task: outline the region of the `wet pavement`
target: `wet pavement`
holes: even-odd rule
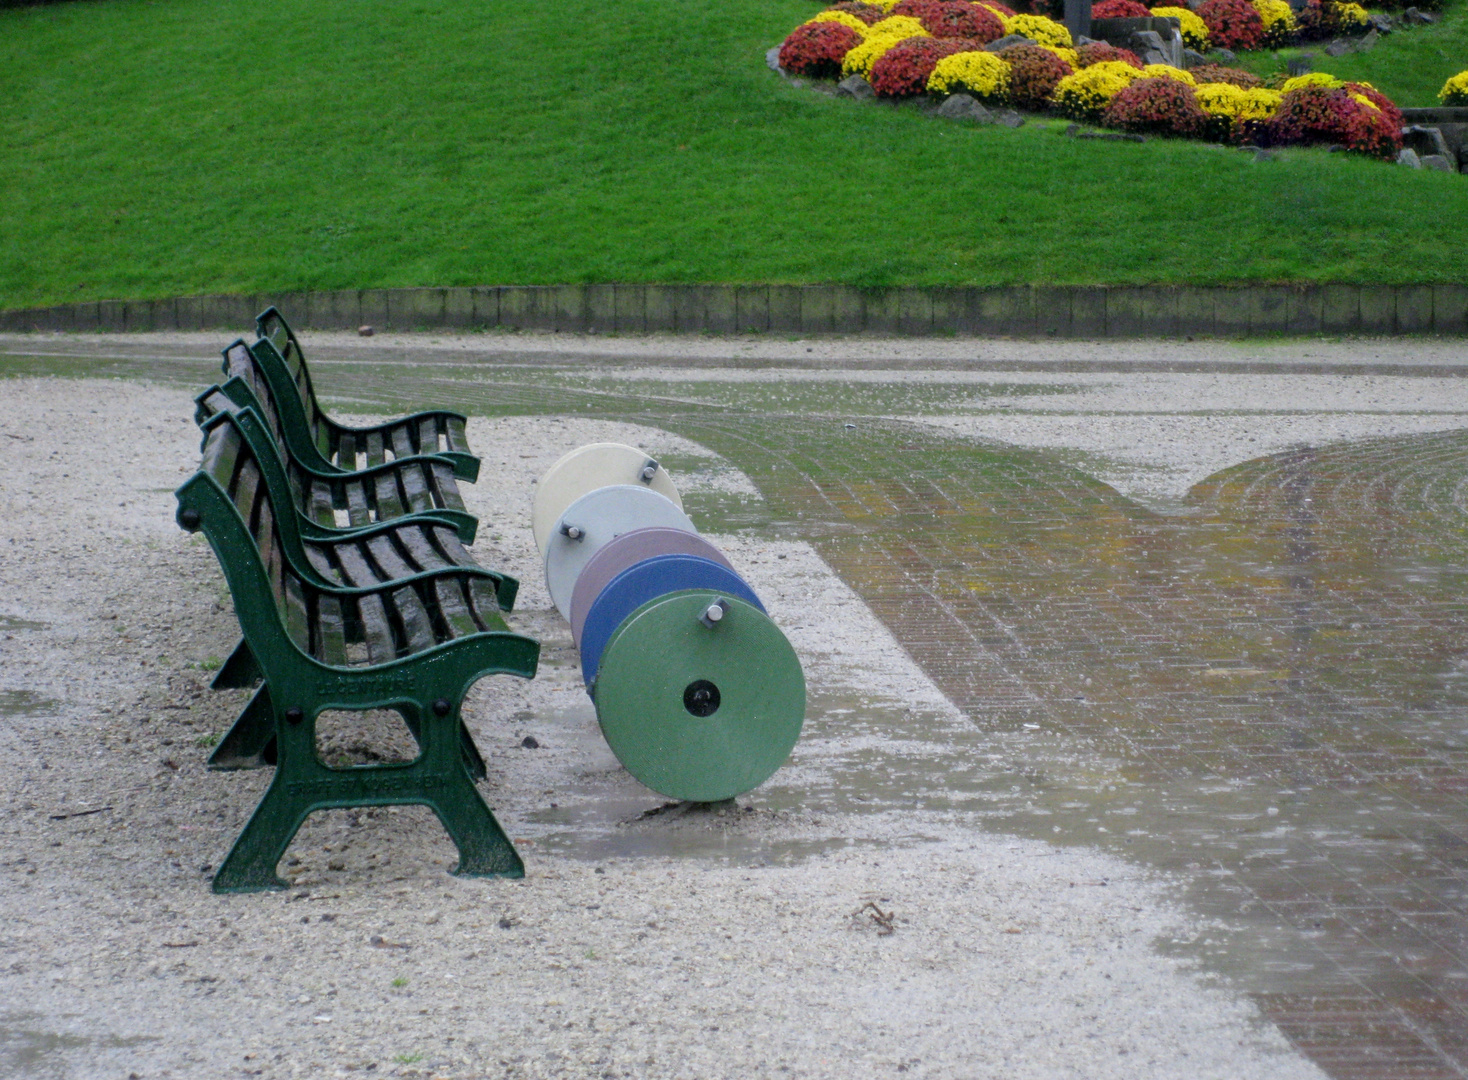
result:
[[[974,438],[929,421],[968,412],[1017,416],[1067,407],[1087,386],[1064,378],[869,373],[849,380],[784,379],[768,370],[725,381],[665,369],[502,355],[492,364],[448,362],[429,353],[372,365],[343,350],[318,354],[319,389],[346,410],[393,410],[433,401],[483,415],[567,413],[664,427],[721,453],[755,483],[761,498],[706,495],[688,510],[707,530],[807,540],[862,598],[974,726],[973,743],[944,762],[852,757],[814,799],[978,810],[997,830],[1096,847],[1189,879],[1188,902],[1218,921],[1201,939],[1161,943],[1242,986],[1295,1044],[1338,1080],[1468,1077],[1468,534],[1468,398],[1455,377],[1430,408],[1440,429],[1243,454],[1178,498],[1135,499],[1100,481],[1127,450],[1024,449],[998,441],[1003,423]],[[198,384],[212,368],[182,351],[142,347],[88,360],[85,373]],[[816,701],[812,707],[874,734],[912,720],[854,702]],[[1258,396],[1190,412],[1264,419],[1321,411]],[[67,356],[0,356],[0,373],[84,373]],[[992,768],[993,749],[1002,747],[1008,768]],[[576,821],[543,821],[573,836]]]

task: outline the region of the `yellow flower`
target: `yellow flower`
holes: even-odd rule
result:
[[[866,39],[849,50],[842,59],[842,76],[857,74],[869,80],[872,66],[883,54],[904,39],[890,36],[869,35]]]
[[[981,97],[1002,101],[1008,91],[1011,67],[996,54],[982,51],[955,53],[939,60],[928,80],[927,89],[940,93],[952,93],[962,89]]]
[[[1018,34],[1031,39],[1040,45],[1070,48],[1074,46],[1070,33],[1064,25],[1043,16],[1028,14],[1020,14],[1004,19],[1006,34]]]
[[[1186,71],[1166,64],[1151,64],[1144,67],[1140,77],[1151,78],[1165,77],[1192,85],[1196,85],[1194,77]]]
[[[835,22],[854,30],[864,37],[866,36],[869,28],[865,22],[848,12],[835,10],[826,10],[821,12],[808,21],[810,23]]]
[[[1296,27],[1294,14],[1286,0],[1251,0],[1260,17],[1267,35],[1278,28],[1282,30],[1293,31]]]
[[[1299,89],[1309,87],[1324,87],[1332,89],[1343,87],[1344,83],[1326,72],[1311,72],[1288,79],[1280,88],[1282,93],[1287,93]]]
[[[1187,8],[1165,6],[1151,8],[1152,15],[1158,17],[1170,17],[1179,19],[1181,32],[1186,46],[1202,52],[1207,50],[1209,34],[1207,25],[1202,18]]]
[[[1244,91],[1245,99],[1243,107],[1238,115],[1241,120],[1263,120],[1272,117],[1279,107],[1283,96],[1281,92],[1263,87],[1258,87]]]
[[[866,38],[879,37],[886,37],[898,40],[916,36],[929,36],[918,19],[910,16],[890,16],[870,26],[867,31]]]
[[[1238,117],[1245,107],[1247,93],[1244,89],[1229,83],[1209,83],[1198,85],[1195,92],[1196,101],[1204,112],[1212,116]]]
[[[892,8],[896,6],[902,0],[869,0],[867,1],[880,8],[885,12],[890,12]]]
[[[1367,106],[1373,110],[1379,112],[1379,106],[1368,97],[1359,93],[1352,93],[1350,96],[1355,100]]]
[[[1447,80],[1440,91],[1438,96],[1441,103],[1448,106],[1468,105],[1468,68]]]
[[[1331,4],[1330,13],[1335,23],[1342,24],[1366,25],[1369,19],[1366,9],[1359,4],[1351,2]]]
[[[1071,48],[1043,45],[1042,46],[1066,62],[1073,71],[1081,67],[1078,54],[1075,49]]]
[[[1075,72],[1061,79],[1052,93],[1051,100],[1065,114],[1075,119],[1096,120],[1114,96],[1136,79],[1143,77],[1142,72],[1121,61],[1103,61]]]

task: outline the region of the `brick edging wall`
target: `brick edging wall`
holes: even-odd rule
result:
[[[106,301],[0,313],[0,331],[135,331],[226,329],[244,331],[260,311],[274,303],[299,329],[354,329],[364,324],[382,330],[507,328],[574,332],[845,333],[1079,338],[1235,337],[1318,334],[1405,335],[1468,335],[1468,285],[1089,286],[913,287],[867,290],[827,285],[599,285],[375,289],[187,297],[156,301]]]

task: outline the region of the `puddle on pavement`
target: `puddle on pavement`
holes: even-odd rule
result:
[[[30,690],[0,690],[0,716],[24,716],[48,713],[60,708],[60,702],[54,699]]]
[[[50,627],[48,623],[0,614],[0,632],[27,631],[35,631],[44,630]]]
[[[96,1051],[123,1049],[158,1041],[154,1036],[119,1037],[110,1035],[97,1037],[47,1031],[48,1019],[32,1012],[0,1014],[0,1075],[48,1080],[60,1080],[78,1073],[88,1073],[97,1066]]]

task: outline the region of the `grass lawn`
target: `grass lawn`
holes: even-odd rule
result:
[[[1264,51],[1241,54],[1238,65],[1263,75],[1285,70],[1288,58],[1304,53],[1313,53],[1313,68],[1344,79],[1370,82],[1402,107],[1438,107],[1437,94],[1448,77],[1468,68],[1468,0],[1453,0],[1439,15],[1441,23],[1426,27],[1398,25],[1391,34],[1383,36],[1373,50],[1332,59],[1323,52],[1324,41],[1276,52]]]
[[[1098,144],[1064,138],[1060,121],[1033,121],[1020,130],[962,129],[903,108],[846,102],[789,85],[765,68],[763,51],[818,8],[811,0],[724,0],[720,3],[608,0],[594,10],[487,0],[355,0],[350,5],[276,0],[93,0],[0,12],[0,307],[225,291],[557,282],[841,282],[855,285],[1291,281],[1468,282],[1468,179],[1309,150],[1257,165],[1249,155],[1194,143]],[[1427,30],[1392,37],[1373,53],[1340,64],[1386,64],[1399,42],[1430,41]],[[1398,85],[1371,68],[1366,76],[1392,93]],[[1446,32],[1462,37],[1463,0]]]

